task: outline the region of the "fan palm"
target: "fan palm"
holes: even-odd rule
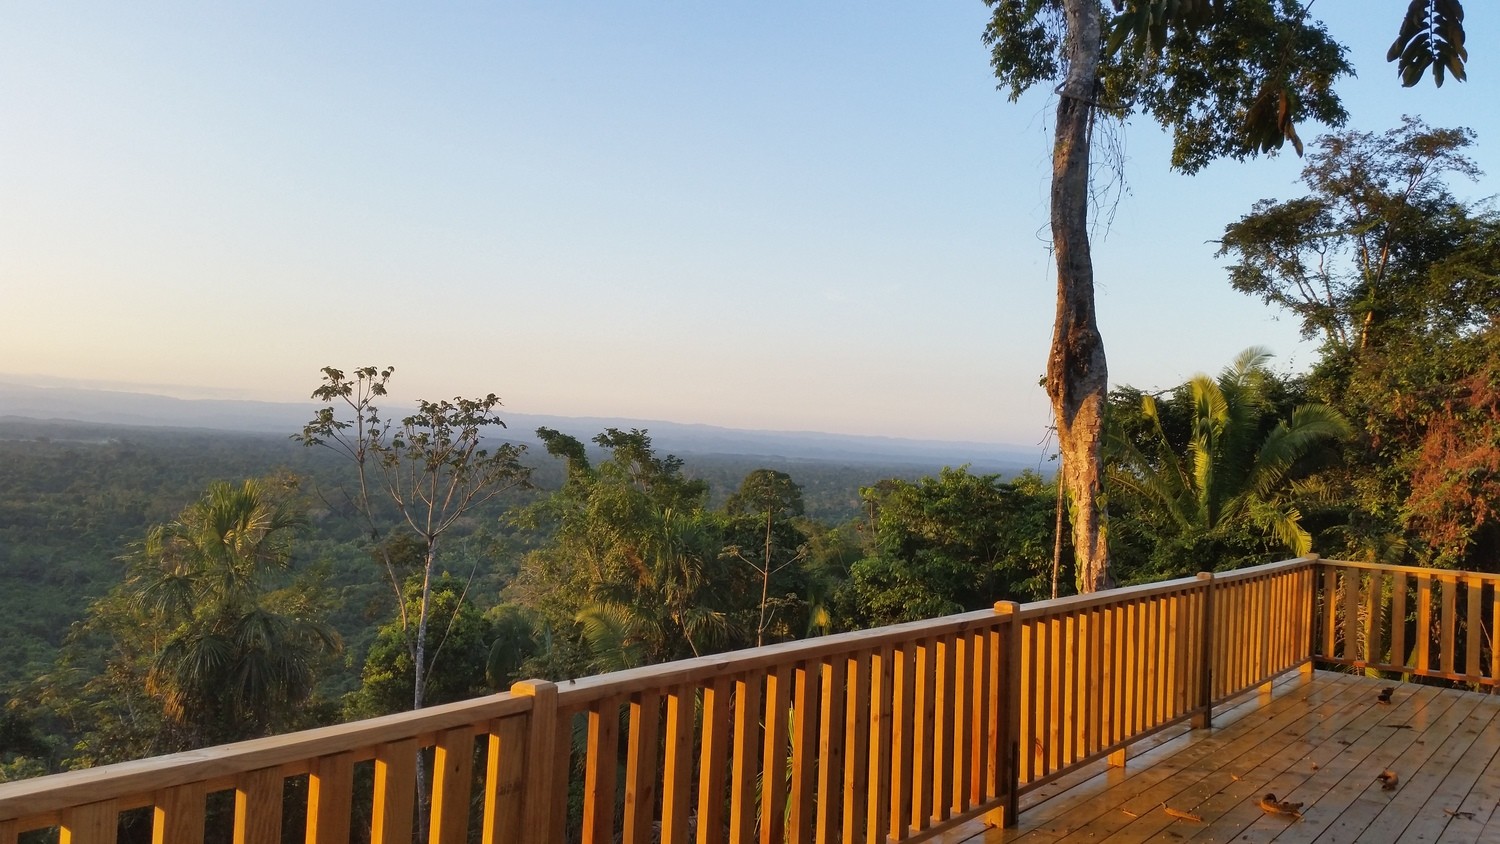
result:
[[[1136,440],[1124,435],[1119,425],[1111,432],[1112,468],[1109,475],[1112,488],[1162,515],[1182,535],[1205,535],[1234,525],[1258,528],[1294,554],[1306,554],[1311,548],[1311,536],[1303,526],[1295,498],[1306,489],[1299,484],[1297,469],[1304,459],[1350,432],[1349,425],[1335,409],[1318,403],[1296,407],[1290,418],[1268,425],[1272,408],[1267,395],[1269,353],[1260,347],[1244,351],[1216,380],[1201,374],[1185,384],[1180,394],[1189,406],[1186,444],[1176,448],[1163,426],[1161,411],[1154,396],[1143,396],[1140,407],[1146,434]]]
[[[286,725],[312,693],[320,660],[339,646],[336,636],[310,612],[304,592],[273,589],[272,579],[289,566],[291,536],[304,519],[262,483],[251,479],[238,486],[216,483],[174,523],[152,529],[133,561],[124,589],[153,636],[146,690],[161,701],[165,714],[189,744],[225,741],[268,733]]]

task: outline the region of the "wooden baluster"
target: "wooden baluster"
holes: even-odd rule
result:
[[[1100,751],[1106,743],[1103,737],[1104,722],[1105,688],[1108,682],[1108,669],[1103,650],[1104,622],[1104,611],[1098,607],[1088,610],[1087,623],[1086,654],[1085,661],[1088,693],[1085,699],[1087,720],[1084,726],[1086,743],[1083,748],[1086,755],[1091,755]]]
[[[692,685],[675,686],[667,696],[666,739],[662,790],[663,794],[663,806],[661,822],[661,844],[685,844],[689,836],[688,820],[691,809],[691,787],[693,776],[692,751],[694,746],[696,691]]]
[[[413,836],[413,822],[416,793],[416,760],[419,749],[416,738],[378,745],[374,766],[374,796],[372,806],[372,843],[377,844],[392,844],[411,841]],[[278,785],[276,800],[279,807],[281,790]],[[278,829],[276,840],[280,838]]]
[[[468,825],[472,796],[472,780],[475,739],[471,728],[461,727],[439,733],[434,750],[434,779],[428,841],[432,844],[464,844],[468,837]]]
[[[1059,755],[1053,770],[1072,764],[1078,757],[1077,747],[1078,723],[1081,712],[1078,702],[1079,678],[1081,667],[1078,663],[1079,635],[1077,613],[1071,613],[1059,618],[1059,642],[1061,654],[1061,670],[1056,679],[1060,702],[1060,716],[1055,726]]]
[[[336,754],[318,758],[314,761],[309,778],[306,837],[308,844],[348,841],[351,829],[353,761],[350,754]]]
[[[932,759],[934,711],[933,699],[935,682],[935,649],[931,639],[917,639],[914,661],[914,686],[911,805],[910,828],[915,831],[926,829],[929,825],[931,806],[933,763]]]
[[[620,698],[609,697],[594,702],[589,708],[586,752],[582,838],[585,844],[613,844],[616,801],[616,772],[618,763]]]
[[[1481,608],[1483,581],[1478,578],[1465,578],[1466,608],[1465,620],[1466,630],[1466,661],[1465,672],[1468,677],[1476,680],[1481,677],[1481,659],[1483,618]]]
[[[758,672],[737,676],[735,683],[732,758],[733,763],[730,807],[730,844],[750,844],[754,841],[757,815],[756,784],[762,773],[759,758],[761,711],[761,678]],[[767,768],[764,776],[769,787],[775,779],[784,779],[784,768]],[[767,669],[768,682],[774,682],[776,667]],[[783,713],[781,724],[785,723]]]
[[[202,844],[204,836],[206,790],[205,783],[199,781],[162,790],[157,794],[153,811],[153,844]]]
[[[284,783],[283,778],[276,769],[263,769],[240,775],[237,779],[235,795],[235,816],[233,838],[234,844],[280,844],[281,836]]]
[[[1273,579],[1269,577],[1258,578],[1256,589],[1259,603],[1258,623],[1260,630],[1260,647],[1258,653],[1259,663],[1255,672],[1255,682],[1260,683],[1271,677],[1273,673],[1272,657],[1273,651],[1273,638],[1276,632],[1272,630]]]
[[[952,641],[953,655],[952,693],[949,706],[952,712],[952,725],[950,789],[948,806],[953,815],[961,814],[965,810],[971,785],[973,711],[972,711],[974,678],[973,673],[974,657],[970,635],[961,631]]]
[[[761,828],[760,844],[776,844],[787,839],[785,823],[788,796],[787,767],[788,720],[791,702],[792,668],[788,665],[778,665],[766,676],[764,735],[760,820]]]
[[[640,691],[632,697],[630,708],[630,721],[627,750],[623,839],[624,844],[650,844],[654,839],[655,811],[659,801],[658,784],[659,780],[658,741],[661,734],[661,694],[657,689]]]
[[[1063,652],[1065,648],[1063,632],[1064,625],[1060,616],[1052,615],[1047,618],[1045,624],[1046,634],[1044,642],[1047,652],[1045,673],[1037,680],[1043,689],[1047,704],[1045,709],[1047,720],[1045,726],[1037,731],[1046,739],[1046,766],[1043,773],[1049,774],[1058,770],[1062,763],[1063,698],[1065,685]]]
[[[1417,587],[1417,619],[1413,639],[1415,670],[1417,674],[1427,674],[1430,670],[1432,590],[1432,578],[1426,572],[1416,575]]]
[[[871,844],[883,844],[891,812],[891,780],[893,748],[893,711],[894,651],[889,644],[871,654],[870,672],[869,715],[868,812],[866,820],[867,841]]]
[[[1365,645],[1362,654],[1362,662],[1366,665],[1376,665],[1380,663],[1380,654],[1382,650],[1382,630],[1381,617],[1384,577],[1382,572],[1371,570],[1368,574],[1364,605],[1364,613],[1365,617],[1364,632]]]
[[[60,844],[116,844],[119,811],[115,800],[106,800],[62,809],[60,821]]]
[[[1166,634],[1164,652],[1165,686],[1167,691],[1163,701],[1163,720],[1175,718],[1185,710],[1185,678],[1182,673],[1182,655],[1185,649],[1185,645],[1181,622],[1184,616],[1183,605],[1186,597],[1180,593],[1173,593],[1165,598],[1165,626]]]
[[[1322,656],[1332,659],[1338,656],[1336,648],[1337,620],[1337,588],[1339,568],[1325,562],[1322,566],[1323,576],[1321,624],[1321,632],[1323,640]]]
[[[526,739],[529,725],[527,716],[511,716],[490,721],[488,732],[486,762],[485,802],[482,833],[483,844],[498,844],[523,841],[524,835],[523,818],[525,809]],[[410,829],[411,801],[406,791],[404,827]],[[412,760],[412,752],[391,753],[390,759]],[[380,755],[377,755],[377,785],[380,781]],[[393,833],[387,840],[392,844],[399,840]],[[394,780],[406,778],[408,772],[404,770]],[[398,823],[392,823],[392,830],[400,828]]]
[[[18,828],[18,822],[13,819],[9,820],[0,821],[0,844],[17,844],[19,835]]]
[[[1019,635],[1021,659],[1016,671],[1020,685],[1018,720],[1019,768],[1017,775],[1020,782],[1031,782],[1037,778],[1036,765],[1036,752],[1037,732],[1035,725],[1039,710],[1037,704],[1039,689],[1034,675],[1038,664],[1036,658],[1036,624],[1035,620],[1023,622],[1016,617],[1011,635]]]
[[[970,710],[972,715],[969,787],[965,796],[970,807],[983,803],[988,793],[987,780],[989,761],[992,757],[990,749],[993,735],[991,727],[993,716],[991,710],[993,700],[992,681],[992,642],[993,628],[983,628],[972,633],[971,649],[973,661]]]
[[[796,844],[804,844],[812,840],[818,744],[818,713],[819,685],[821,681],[821,663],[815,661],[799,665],[796,670],[793,739],[792,790],[787,835],[787,840]]]
[[[1359,569],[1347,568],[1343,570],[1344,606],[1343,633],[1343,651],[1341,655],[1346,661],[1357,662],[1359,657],[1358,636],[1358,621],[1361,592],[1361,573]]]
[[[911,643],[906,643],[892,653],[891,779],[890,812],[888,827],[890,839],[897,840],[903,839],[912,814],[911,805],[912,800],[914,723],[913,712],[915,702],[916,686],[914,662],[915,648]]]
[[[1123,612],[1120,604],[1105,605],[1103,612],[1104,619],[1102,644],[1104,659],[1102,678],[1104,696],[1101,703],[1104,728],[1103,742],[1106,746],[1113,745],[1119,740],[1123,718],[1124,653],[1126,642],[1121,633]]]
[[[845,681],[847,658],[834,655],[822,664],[822,689],[818,775],[818,798],[816,826],[816,841],[820,844],[833,844],[840,841],[842,781],[844,755]]]
[[[1149,598],[1141,603],[1141,617],[1143,633],[1143,657],[1141,691],[1139,706],[1140,717],[1136,727],[1137,732],[1141,732],[1154,726],[1156,719],[1156,706],[1159,696],[1158,689],[1159,675],[1159,640],[1157,602]]]
[[[1197,680],[1196,711],[1191,722],[1193,728],[1198,729],[1209,727],[1212,722],[1212,713],[1215,666],[1214,657],[1217,645],[1215,641],[1215,623],[1217,591],[1212,572],[1202,572],[1195,575],[1198,582],[1200,631],[1196,647],[1200,657],[1195,669]]]
[[[1406,645],[1406,625],[1408,590],[1407,576],[1405,572],[1392,572],[1391,648],[1389,663],[1400,668],[1404,668],[1410,665]]]
[[[1444,675],[1452,676],[1456,673],[1455,664],[1457,605],[1457,590],[1458,582],[1455,575],[1441,575],[1439,580],[1442,596],[1441,642],[1440,647],[1441,670]]]
[[[938,637],[935,642],[934,673],[935,677],[933,732],[934,740],[932,751],[931,818],[934,823],[948,819],[951,806],[950,798],[952,785],[952,758],[954,754],[954,687],[955,649],[952,634]]]
[[[715,677],[702,691],[703,718],[701,748],[698,777],[699,789],[697,809],[697,842],[717,841],[723,839],[726,767],[730,737],[729,722],[731,684],[729,677]]]
[[[840,841],[854,843],[863,838],[869,807],[868,801],[870,726],[869,718],[870,668],[867,652],[857,652],[846,660],[846,708],[844,720],[844,762],[842,795],[843,805]]]

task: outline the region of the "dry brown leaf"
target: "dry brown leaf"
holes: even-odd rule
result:
[[[1382,790],[1387,791],[1392,791],[1397,787],[1399,780],[1398,776],[1392,769],[1387,769],[1375,778],[1382,783]]]
[[[1474,820],[1474,813],[1469,811],[1463,811],[1449,810],[1445,808],[1443,812],[1448,815],[1457,818],[1467,820]]]
[[[1179,819],[1188,821],[1202,823],[1202,818],[1194,814],[1180,810],[1174,809],[1164,804],[1163,809],[1167,815]]]

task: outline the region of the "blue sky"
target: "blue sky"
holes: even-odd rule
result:
[[[1049,416],[1039,387],[1054,308],[1046,229],[1052,100],[1043,92],[1013,104],[995,89],[980,36],[988,12],[981,2],[767,2],[756,3],[176,4],[0,3],[0,372],[43,380],[143,386],[173,395],[305,400],[323,365],[396,364],[398,398],[498,393],[515,412],[636,417],[748,427],[1034,444]],[[1247,345],[1268,345],[1292,369],[1311,362],[1293,324],[1229,289],[1211,241],[1258,198],[1295,196],[1296,158],[1217,163],[1193,178],[1168,172],[1166,137],[1142,122],[1123,132],[1128,190],[1095,253],[1100,315],[1113,382],[1162,387],[1222,366]],[[1495,174],[1498,9],[1469,2],[1470,83],[1400,89],[1384,56],[1405,4],[1396,0],[1322,0],[1313,8],[1348,46],[1360,77],[1343,85],[1353,129],[1386,130],[1405,112],[1479,132],[1479,165]],[[1493,174],[1462,192],[1474,197],[1497,193]]]

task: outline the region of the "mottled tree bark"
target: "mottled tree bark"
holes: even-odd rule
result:
[[[1068,34],[1068,72],[1059,93],[1055,134],[1051,196],[1051,223],[1058,278],[1056,319],[1047,369],[1047,389],[1055,416],[1062,461],[1062,475],[1069,498],[1077,581],[1080,592],[1098,591],[1113,586],[1106,541],[1106,517],[1102,505],[1102,471],[1101,450],[1107,383],[1105,352],[1096,319],[1088,221],[1090,146],[1094,95],[1100,54],[1100,7],[1097,0],[1064,0]]]

